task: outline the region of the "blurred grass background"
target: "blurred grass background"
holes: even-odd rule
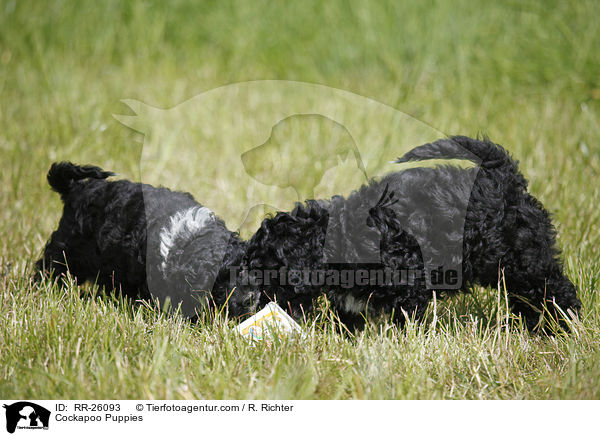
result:
[[[0,397],[152,397],[219,398],[270,397],[305,398],[598,398],[600,389],[600,322],[598,306],[600,223],[598,178],[600,171],[600,25],[600,3],[593,1],[485,1],[481,3],[440,1],[406,2],[311,1],[280,4],[269,2],[216,1],[47,2],[0,0],[0,277]],[[102,300],[69,298],[48,285],[37,287],[22,279],[60,218],[60,200],[46,186],[45,175],[51,162],[61,160],[97,164],[130,179],[139,179],[140,135],[117,122],[111,115],[129,111],[119,100],[130,97],[164,109],[217,86],[255,79],[299,80],[344,89],[384,102],[447,134],[486,135],[511,150],[530,182],[530,190],[553,212],[568,275],[578,287],[584,306],[583,321],[571,336],[548,339],[517,332],[502,336],[501,323],[480,331],[470,313],[484,319],[500,312],[494,292],[482,292],[484,302],[469,296],[441,305],[439,317],[446,320],[445,331],[411,326],[407,332],[376,328],[351,339],[332,331],[321,317],[310,346],[294,344],[275,350],[260,347],[256,353],[223,333],[227,322],[207,323],[202,328]],[[129,382],[117,384],[109,377],[118,369]],[[211,151],[213,165],[223,165],[218,148]]]

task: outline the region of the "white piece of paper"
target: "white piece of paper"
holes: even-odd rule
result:
[[[281,307],[274,302],[270,302],[260,311],[237,326],[237,331],[244,336],[252,340],[259,341],[272,338],[274,332],[281,338],[285,335],[296,333],[303,333],[300,325],[293,320]]]

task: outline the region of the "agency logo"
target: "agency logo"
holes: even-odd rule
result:
[[[167,227],[148,219],[146,261],[148,290],[163,305],[168,299],[173,307],[181,306],[182,315],[193,316],[202,310],[206,294],[214,286],[227,251],[230,231],[237,232],[245,239],[253,237],[264,219],[282,210],[292,215],[295,205],[312,199],[327,210],[327,221],[316,225],[325,227],[324,236],[313,244],[315,258],[319,258],[323,267],[335,274],[343,264],[349,274],[359,265],[376,265],[381,262],[383,234],[374,222],[382,217],[393,217],[398,227],[394,232],[416,246],[423,263],[422,272],[429,289],[459,289],[462,283],[463,231],[468,202],[477,171],[463,172],[460,193],[443,189],[451,181],[440,172],[431,172],[419,177],[391,177],[423,157],[398,159],[422,144],[430,144],[446,135],[427,124],[388,105],[344,90],[303,82],[266,80],[235,83],[207,91],[170,108],[157,108],[136,100],[122,100],[135,114],[113,116],[122,123],[142,135],[137,138],[143,143],[140,165],[141,182],[192,193],[202,206],[187,213],[175,213]],[[427,160],[460,160],[477,169],[480,160],[449,138]],[[190,270],[201,271],[193,281],[198,293],[190,293],[183,265],[190,256],[183,257],[191,234],[201,249],[194,255]],[[156,191],[142,188],[147,217],[156,215]],[[440,207],[441,200],[452,195],[452,209]],[[165,275],[166,262],[172,262],[177,273]],[[223,220],[229,231],[214,223],[214,216]]]
[[[2,405],[6,410],[6,429],[10,434],[14,433],[16,429],[48,429],[50,416],[51,412],[45,408],[32,402],[21,401],[8,405]]]

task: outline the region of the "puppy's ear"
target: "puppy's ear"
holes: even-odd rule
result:
[[[69,162],[58,162],[52,164],[47,176],[48,182],[52,189],[63,196],[67,194],[70,190],[73,182],[87,178],[104,179],[115,174],[95,166],[79,166]]]

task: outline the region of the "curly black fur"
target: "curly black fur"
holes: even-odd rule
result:
[[[238,316],[249,313],[273,299],[297,317],[311,310],[316,297],[325,293],[346,323],[353,325],[362,323],[364,313],[391,313],[402,324],[406,314],[421,318],[437,287],[427,280],[428,266],[443,263],[457,269],[461,279],[456,287],[445,292],[468,291],[472,285],[497,286],[500,272],[504,273],[512,311],[523,316],[528,328],[537,326],[544,306],[559,319],[554,306],[575,313],[581,308],[574,286],[563,273],[550,216],[541,203],[527,192],[527,182],[507,152],[499,144],[462,137],[453,137],[420,146],[400,158],[396,162],[444,158],[469,159],[480,164],[474,168],[447,166],[409,169],[393,173],[362,187],[345,198],[337,196],[327,201],[310,200],[288,212],[280,212],[264,221],[251,240],[243,241],[216,216],[207,221],[201,215],[202,229],[192,229],[168,240],[171,248],[166,259],[161,251],[161,236],[177,214],[200,207],[189,194],[123,181],[105,181],[110,174],[96,167],[77,167],[68,163],[53,164],[48,176],[51,186],[60,193],[65,204],[58,230],[54,232],[37,266],[44,271],[59,275],[68,269],[79,281],[94,280],[108,289],[118,288],[127,295],[139,297],[179,295],[198,297],[193,291],[212,289],[209,300],[217,304],[227,303],[231,314]],[[394,284],[370,282],[345,288],[337,284],[304,282],[280,283],[278,279],[256,286],[247,278],[251,271],[339,271],[386,268],[395,271],[421,271],[411,283]],[[361,259],[375,252],[379,257],[380,263],[328,263],[328,259],[338,259],[341,253],[343,259]],[[444,251],[448,247],[462,241],[462,252]],[[367,226],[355,218],[366,210]],[[328,230],[334,237],[325,238]]]
[[[533,329],[540,321],[540,313],[544,307],[555,310],[554,302],[564,311],[577,311],[580,306],[574,286],[563,273],[555,240],[555,232],[548,213],[538,201],[526,191],[527,183],[508,153],[499,144],[462,137],[455,137],[417,147],[396,162],[443,158],[476,158],[481,161],[479,167],[466,169],[449,166],[439,166],[435,168],[415,168],[390,174],[363,187],[346,198],[335,197],[329,202],[310,201],[299,205],[290,213],[281,212],[264,222],[249,243],[242,265],[250,269],[329,270],[333,267],[363,269],[387,267],[393,270],[421,270],[425,276],[424,252],[433,252],[462,238],[462,258],[454,262],[462,271],[462,281],[457,290],[467,291],[471,285],[497,286],[500,272],[504,272],[512,310],[523,315],[528,327]],[[260,307],[271,298],[289,308],[296,317],[303,311],[310,311],[315,298],[324,291],[347,323],[361,323],[363,316],[356,312],[357,304],[370,312],[394,313],[397,320],[402,323],[405,313],[421,318],[435,289],[422,278],[411,284],[396,286],[378,286],[371,283],[345,290],[337,286],[273,285],[258,294],[255,289],[238,285],[237,298],[246,299],[252,294]],[[328,218],[343,228],[358,210],[370,210],[371,225],[380,234],[381,265],[327,265],[323,259],[329,257],[323,248]],[[394,200],[394,206],[379,203],[372,208],[370,200],[384,194],[389,189]],[[463,229],[447,224],[460,217],[462,205],[467,206]],[[373,239],[369,237],[359,247],[367,246]]]
[[[43,257],[36,262],[37,270],[53,278],[69,272],[80,283],[87,281],[94,282],[108,290],[116,290],[133,299],[156,297],[163,302],[169,296],[174,304],[181,303],[186,315],[193,316],[198,299],[204,301],[205,293],[217,280],[217,273],[224,271],[233,260],[239,261],[244,245],[236,234],[227,230],[222,220],[214,216],[201,232],[183,232],[175,237],[167,260],[160,258],[161,231],[179,211],[200,207],[190,194],[124,180],[114,181],[103,180],[113,174],[91,166],[80,167],[68,162],[53,163],[48,174],[48,181],[51,187],[60,194],[64,204],[63,213],[57,230],[53,232],[45,248]],[[211,299],[214,304],[225,304],[226,293],[214,293]],[[221,273],[217,282],[222,283]]]

